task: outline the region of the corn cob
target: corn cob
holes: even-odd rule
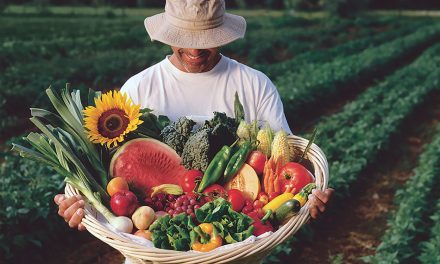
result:
[[[273,132],[269,126],[270,125],[266,125],[264,129],[260,129],[258,132],[257,136],[257,140],[259,143],[257,147],[257,149],[261,151],[268,157],[272,156],[271,155],[271,147],[273,139]]]
[[[272,156],[271,156],[274,160],[276,164],[277,167],[281,167],[285,165],[286,163],[290,161],[290,151],[288,142],[287,138],[287,134],[285,131],[281,130],[276,133],[273,140],[272,145]]]

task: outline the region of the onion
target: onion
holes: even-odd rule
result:
[[[127,217],[123,216],[119,216],[117,217],[113,216],[112,218],[108,219],[110,224],[119,231],[122,232],[127,233],[131,233],[133,229],[133,223],[131,219]]]

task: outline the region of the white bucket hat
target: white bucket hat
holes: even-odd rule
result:
[[[229,43],[239,38],[243,38],[246,30],[246,23],[244,18],[240,16],[225,13],[225,0],[166,0],[165,12],[146,18],[144,22],[147,31],[152,41],[156,40],[172,46],[183,48],[205,49],[219,47]]]

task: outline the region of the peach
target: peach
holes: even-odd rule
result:
[[[129,188],[128,184],[124,178],[120,177],[116,177],[112,179],[111,179],[107,186],[107,191],[110,196],[112,196],[116,193],[122,191],[128,191],[129,189]]]

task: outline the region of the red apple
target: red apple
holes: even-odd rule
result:
[[[130,217],[137,208],[139,206],[137,198],[135,194],[130,191],[119,191],[112,196],[110,201],[110,205],[112,210],[115,215],[120,216],[125,216]]]
[[[257,150],[256,151],[252,151],[249,155],[249,156],[246,162],[248,164],[254,169],[258,176],[262,174],[264,169],[265,163],[267,159],[266,155],[262,152]]]

